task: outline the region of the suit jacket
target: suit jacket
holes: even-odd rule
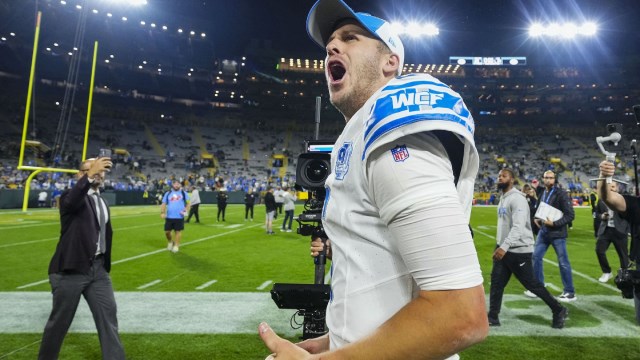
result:
[[[623,235],[625,238],[630,231],[630,226],[628,222],[620,217],[619,213],[614,211],[614,215],[612,219],[614,223],[614,229],[618,232],[622,238]],[[597,218],[601,220],[601,222],[597,235],[599,237],[603,234],[606,229],[608,225],[608,220],[602,220],[602,215],[608,212],[609,209],[603,201],[599,200],[597,203],[597,207],[596,214]]]
[[[76,186],[67,190],[61,195],[60,202],[61,235],[54,254],[49,265],[49,274],[68,271],[88,272],[96,252],[99,233],[99,222],[97,218],[94,203],[89,197],[88,192],[91,187],[86,174],[76,182]],[[107,272],[110,272],[112,236],[111,217],[109,211],[109,220],[106,224],[106,248],[104,252],[104,266]],[[108,212],[109,207],[105,200]]]

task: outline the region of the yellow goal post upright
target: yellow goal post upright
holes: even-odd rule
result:
[[[31,181],[36,175],[42,172],[52,172],[77,173],[78,169],[70,169],[50,167],[24,166],[24,157],[28,127],[34,80],[41,20],[42,16],[42,12],[38,10],[35,29],[34,42],[26,103],[21,143],[17,170],[29,170],[33,171],[28,177],[25,184],[22,211],[26,212],[28,208],[28,204]],[[88,102],[82,157],[83,162],[86,159],[88,136],[92,104],[98,44],[96,40],[94,46],[93,58]]]

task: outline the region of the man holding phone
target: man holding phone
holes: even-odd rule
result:
[[[112,235],[111,217],[108,205],[100,195],[99,189],[104,180],[105,174],[112,166],[111,158],[106,157],[82,161],[76,176],[78,181],[72,188],[65,191],[60,198],[60,211],[61,235],[48,269],[53,299],[52,310],[45,327],[39,353],[38,359],[57,359],[64,339],[74,317],[81,295],[85,298],[94,317],[104,359],[125,359],[124,349],[118,334],[117,309],[110,276]]]

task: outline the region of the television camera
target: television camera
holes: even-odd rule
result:
[[[326,260],[326,244],[318,256],[314,258],[315,271],[313,284],[291,284],[275,283],[271,291],[271,295],[273,300],[280,309],[294,309],[298,310],[292,317],[291,323],[293,328],[302,327],[303,331],[302,339],[304,340],[324,335],[327,331],[325,319],[326,315],[326,308],[330,298],[330,286],[323,283],[324,279]],[[327,239],[322,223],[322,210],[326,194],[324,184],[331,171],[330,154],[333,148],[333,142],[314,140],[305,142],[306,152],[299,155],[296,171],[296,190],[309,192],[309,196],[304,205],[304,211],[295,219],[299,224],[297,233],[303,236],[311,236],[312,239],[319,238],[325,243]],[[303,323],[299,324],[295,320],[295,316],[303,316]]]

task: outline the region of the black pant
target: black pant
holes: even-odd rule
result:
[[[250,218],[253,219],[254,215],[254,205],[252,204],[245,204],[245,220],[248,219],[248,216],[250,212]]]
[[[189,214],[187,218],[186,222],[189,222],[193,214],[194,215],[195,215],[196,222],[199,222],[199,212],[198,207],[199,209],[199,204],[192,204],[190,208]]]
[[[536,279],[533,273],[532,257],[532,253],[517,253],[507,252],[503,258],[499,261],[494,260],[491,275],[489,316],[497,319],[500,312],[504,290],[509,281],[512,274],[516,277],[521,284],[528,290],[535,294],[545,302],[551,309],[554,313],[558,313],[562,308],[561,304],[552,296],[540,281]]]
[[[612,242],[619,258],[621,268],[627,268],[629,264],[628,243],[627,235],[616,231],[615,228],[608,227],[604,230],[603,234],[598,237],[596,244],[596,252],[601,269],[603,273],[611,273],[611,268],[606,256],[606,252]]]
[[[222,213],[222,220],[225,221],[225,216],[226,208],[227,204],[218,204],[217,220],[219,221],[220,220],[220,216]]]
[[[85,298],[93,315],[99,337],[103,359],[124,359],[125,355],[123,347],[118,334],[117,309],[110,277],[104,268],[104,264],[102,258],[94,261],[88,273],[55,273],[49,275],[53,298],[53,304],[51,313],[45,327],[39,353],[38,359],[57,359],[65,336],[74,317],[82,294]]]
[[[276,206],[276,214],[282,214],[283,207],[283,203],[278,203],[277,201]]]

